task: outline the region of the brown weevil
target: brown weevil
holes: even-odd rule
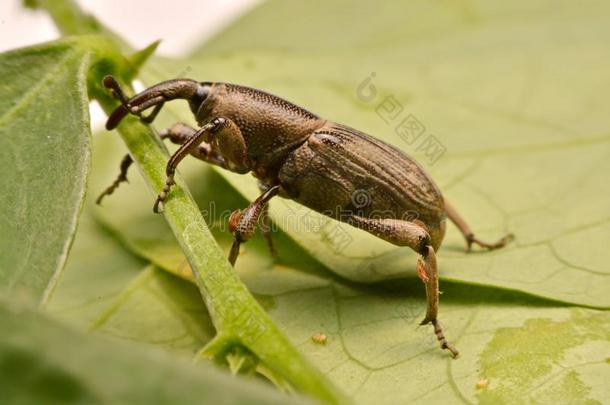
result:
[[[437,318],[439,296],[438,273],[435,253],[439,248],[444,236],[447,216],[456,225],[464,236],[469,250],[473,243],[488,249],[501,248],[513,237],[509,234],[492,244],[477,239],[467,224],[443,196],[431,178],[419,164],[400,150],[353,128],[326,120],[297,105],[263,91],[239,85],[217,82],[200,82],[188,79],[169,80],[155,85],[128,99],[114,78],[107,75],[102,82],[122,104],[108,117],[107,130],[115,128],[126,115],[133,114],[150,124],[167,100],[182,99],[187,100],[200,128],[193,128],[180,122],[161,133],[161,137],[181,146],[170,158],[166,168],[167,180],[154,205],[154,212],[168,198],[177,165],[188,155],[228,170],[242,174],[250,172],[259,180],[261,195],[245,209],[233,214],[229,226],[235,238],[228,258],[234,266],[241,245],[252,236],[260,219],[262,232],[271,247],[267,207],[268,202],[275,196],[291,199],[309,208],[366,231],[395,245],[409,247],[421,255],[416,270],[425,285],[427,309],[422,325],[430,323],[443,349],[447,349],[455,358],[459,352],[447,342]],[[120,176],[98,199],[112,193],[119,183],[126,180],[126,172],[133,160],[127,156],[122,160]],[[352,197],[363,190],[368,197],[363,205]],[[145,117],[141,113],[151,108],[152,112]]]

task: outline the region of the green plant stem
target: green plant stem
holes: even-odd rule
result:
[[[271,371],[285,380],[297,390],[329,403],[343,403],[348,401],[318,370],[305,359],[279,330],[241,281],[213,237],[181,176],[177,174],[175,178],[176,182],[163,206],[163,213],[190,264],[196,281],[217,332],[217,336],[204,350],[205,354],[222,357],[232,348],[243,346],[252,353]],[[162,189],[165,182],[165,168],[169,155],[161,142],[150,129],[132,115],[122,121],[118,129],[141,173],[155,194]],[[108,45],[102,45],[100,50],[91,37],[82,43],[107,59],[98,57],[90,73],[89,86],[90,96],[98,101],[106,113],[113,111],[119,104],[98,86],[102,75],[110,72],[125,77],[125,71],[120,72],[118,50],[124,46],[111,35],[110,39],[116,49],[106,49]],[[85,14],[70,0],[46,1],[41,0],[37,5],[50,13],[58,26],[70,28],[61,30],[72,33],[91,34],[99,25],[87,23],[93,19]]]
[[[324,376],[305,359],[279,330],[241,281],[212,236],[195,202],[178,174],[168,199],[163,206],[163,213],[189,262],[198,285],[218,334],[209,347],[208,354],[222,354],[235,345],[243,345],[276,374],[282,377],[297,389],[330,403],[339,403],[340,395]],[[161,190],[165,181],[165,166],[168,159],[167,153],[156,141],[151,130],[132,117],[121,122],[119,132],[146,180],[153,190]],[[110,112],[117,104],[99,100],[105,111]]]

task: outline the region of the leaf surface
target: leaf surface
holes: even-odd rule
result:
[[[65,42],[56,42],[0,54],[0,93],[0,160],[4,169],[0,182],[0,228],[2,232],[0,239],[0,290],[40,302],[45,302],[53,290],[61,274],[76,227],[78,215],[84,196],[90,158],[90,137],[87,93],[85,80],[89,62],[88,52]]]
[[[460,359],[453,361],[439,349],[431,328],[417,326],[424,316],[425,300],[421,282],[415,278],[366,286],[341,279],[309,257],[280,231],[275,235],[280,257],[273,262],[262,238],[258,235],[248,242],[235,267],[250,290],[297,347],[337,385],[360,403],[432,403],[545,401],[555,392],[566,398],[602,401],[608,394],[604,376],[608,375],[606,358],[609,352],[610,326],[607,312],[558,305],[521,294],[494,289],[444,283],[440,314],[446,336],[461,350]],[[134,173],[128,185],[124,185],[96,211],[96,219],[134,253],[183,278],[188,278],[188,268],[176,242],[169,238],[163,221],[149,209],[154,198]],[[119,302],[100,331],[117,337],[193,353],[206,339],[194,339],[195,333],[184,333],[185,327],[171,326],[190,344],[178,347],[179,340],[160,340],[169,325],[184,324],[182,312],[200,313],[204,308],[189,305],[187,285],[178,283],[181,287],[165,301],[168,307],[179,308],[178,314],[166,316],[157,303],[133,298]],[[196,162],[181,169],[191,180],[191,189],[221,246],[228,252],[231,240],[224,228],[231,209],[245,206],[246,202],[219,177]],[[153,280],[165,289],[179,281],[159,275]],[[327,336],[326,344],[316,344],[311,338],[320,332]],[[96,150],[107,156],[118,156],[101,145]],[[134,295],[142,296],[147,288],[140,284]],[[113,177],[104,174],[92,176],[94,187],[100,177]],[[69,266],[65,280],[70,281],[70,272],[78,270]],[[486,388],[476,388],[481,381],[488,381]],[[213,189],[218,198],[205,195]],[[55,299],[62,295],[60,287]]]
[[[144,75],[149,83],[175,76],[188,69],[189,76],[202,80],[230,81],[265,89],[331,119],[361,129],[409,153],[423,164],[449,199],[481,239],[494,240],[511,231],[517,240],[501,251],[465,254],[463,238],[451,223],[438,258],[442,279],[514,290],[559,301],[601,308],[610,308],[610,270],[606,246],[610,236],[607,208],[610,204],[610,137],[607,124],[608,109],[604,90],[610,87],[610,57],[606,50],[610,35],[606,3],[591,0],[586,7],[574,4],[530,3],[456,5],[424,2],[309,2],[297,5],[271,0],[240,20],[186,60],[152,63]],[[396,247],[346,225],[330,220],[288,201],[277,200],[271,203],[274,221],[325,266],[348,279],[367,282],[414,275],[416,255],[407,249]],[[251,202],[258,194],[254,181],[249,177],[218,171]],[[396,129],[414,118],[425,128],[421,135]],[[435,139],[445,151],[440,156],[427,154],[427,145]],[[187,109],[175,112],[181,121],[191,119]],[[291,28],[277,35],[277,29],[288,22]]]
[[[208,366],[196,365],[182,359],[174,359],[162,352],[98,337],[87,337],[38,313],[2,303],[0,307],[0,327],[3,332],[0,340],[0,397],[4,403],[89,403],[172,404],[177,403],[268,404],[283,404],[289,399],[268,387],[224,374]],[[300,402],[298,398],[292,397],[294,403]]]

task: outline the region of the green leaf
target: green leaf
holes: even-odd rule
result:
[[[142,71],[147,84],[177,76],[187,68],[192,78],[235,82],[262,88],[296,102],[331,119],[362,129],[418,157],[479,236],[491,239],[511,230],[518,239],[502,252],[464,254],[462,237],[451,224],[439,256],[442,278],[441,318],[447,335],[462,352],[459,361],[444,360],[428,328],[416,327],[424,312],[423,294],[414,274],[415,255],[286,202],[272,201],[272,215],[281,228],[330,269],[349,279],[364,281],[406,276],[405,281],[367,288],[326,276],[284,272],[281,266],[243,276],[252,292],[268,298],[270,314],[298,345],[335,383],[363,403],[445,402],[604,402],[608,395],[608,312],[586,310],[539,301],[522,294],[458,285],[447,280],[515,290],[557,301],[604,308],[610,307],[607,257],[609,189],[607,181],[609,146],[604,93],[599,90],[609,84],[610,61],[605,50],[609,37],[605,4],[565,5],[512,3],[464,7],[441,3],[404,3],[311,2],[299,4],[269,1],[185,60],[159,60]],[[419,143],[408,144],[375,112],[381,101],[392,94],[404,107],[404,114],[414,114],[448,149],[433,166],[417,150]],[[249,201],[259,195],[254,181],[248,177],[219,172]],[[374,71],[378,97],[369,104],[358,97],[357,86]],[[187,110],[168,106],[157,127],[192,119]],[[351,237],[347,248],[331,232],[337,225]],[[330,336],[327,345],[315,345],[310,337],[320,331]],[[134,251],[143,252],[131,232],[119,227]],[[237,269],[247,272],[246,260],[254,249],[250,241]],[[289,15],[291,29],[277,36],[277,29]],[[146,257],[164,256],[154,251],[165,244],[162,240],[156,248],[144,249]],[[307,232],[301,220],[324,226]],[[280,261],[292,255],[292,251],[280,250]],[[175,270],[176,257],[162,266]],[[216,188],[209,193],[224,194],[227,190]]]
[[[342,389],[362,404],[431,403],[549,403],[553,397],[562,402],[604,403],[610,392],[606,382],[609,374],[608,355],[610,351],[610,319],[608,312],[566,307],[553,307],[547,303],[512,293],[464,286],[446,286],[443,290],[441,319],[448,337],[460,351],[460,357],[455,361],[439,350],[431,328],[419,326],[425,307],[419,283],[390,283],[384,286],[372,287],[356,286],[297,273],[275,272],[275,274],[261,274],[257,283],[249,281],[249,287],[258,295],[267,294],[273,305],[270,314],[316,365]],[[315,344],[310,337],[317,332],[324,332],[328,338],[325,345]],[[485,379],[489,382],[487,388],[477,389],[477,384]]]
[[[163,404],[168,403],[279,404],[304,402],[295,397],[289,398],[263,385],[229,376],[209,367],[196,366],[183,359],[174,359],[159,351],[137,347],[133,345],[104,339],[84,336],[40,314],[2,302],[0,306],[0,328],[3,332],[0,338],[0,395],[3,403],[98,403]]]
[[[88,53],[66,42],[56,42],[0,54],[1,93],[0,104],[0,157],[5,173],[0,180],[0,228],[2,232],[0,239],[0,291],[9,291],[14,295],[44,303],[54,289],[61,274],[76,227],[78,216],[84,195],[90,159],[90,137],[87,94],[85,79],[89,62]]]
[[[553,306],[524,296],[478,288],[446,286],[443,297],[442,318],[447,335],[461,351],[460,359],[453,361],[439,350],[431,328],[418,326],[424,314],[424,298],[418,281],[371,287],[350,284],[327,276],[308,274],[278,264],[267,270],[249,266],[252,255],[265,256],[264,245],[249,246],[238,269],[250,289],[294,344],[337,385],[362,403],[401,403],[429,399],[458,401],[462,396],[474,402],[478,398],[514,402],[526,397],[544,402],[547,388],[559,390],[565,396],[576,395],[601,400],[608,395],[606,377],[610,334],[610,324],[607,312]],[[159,330],[176,328],[178,333],[184,331],[182,315],[167,316],[155,300],[142,299],[147,289],[143,287],[111,313],[100,332],[139,342],[175,349],[179,341],[172,336],[165,340],[157,338],[168,333]],[[192,306],[179,294],[170,294],[167,306],[197,313],[204,309]],[[148,251],[148,255],[161,261],[169,246],[159,242],[160,252]],[[310,338],[320,331],[329,337],[325,345],[314,344]],[[483,391],[475,386],[481,380],[490,380],[489,388]],[[82,290],[91,289],[95,282],[93,278],[90,285],[82,284]],[[187,334],[182,334],[182,340],[195,341]],[[53,299],[61,298],[61,287]]]
[[[280,231],[275,236],[280,257],[273,262],[262,238],[257,235],[245,245],[245,251],[239,258],[236,269],[250,290],[297,347],[336,384],[360,403],[458,402],[464,400],[472,402],[545,402],[553,389],[566,398],[601,400],[608,396],[606,380],[610,332],[610,319],[607,312],[556,306],[521,294],[444,283],[440,316],[447,336],[461,351],[460,359],[453,361],[439,349],[431,328],[418,326],[424,315],[425,303],[421,282],[415,278],[370,286],[354,284],[336,277],[305,254]],[[123,185],[96,210],[95,217],[133,252],[175,274],[185,277],[188,265],[175,241],[169,236],[165,223],[150,211],[151,198],[143,181],[133,172],[129,184]],[[228,212],[248,203],[201,163],[192,160],[181,169],[190,183],[194,195],[220,245],[228,252],[231,239],[225,229]],[[164,347],[176,347],[159,339],[154,331],[182,323],[183,316],[165,317],[156,304],[140,304],[138,298],[135,303],[126,301],[107,322],[117,326],[100,331],[119,337]],[[104,157],[104,164],[92,172],[92,189],[98,191],[112,178],[116,164],[110,158],[121,154],[109,146],[111,139],[102,135],[97,138],[94,150]],[[171,294],[169,301],[173,307],[196,312],[195,307],[185,304],[179,295]],[[329,339],[325,345],[315,344],[311,337],[317,333],[325,333]],[[122,319],[138,319],[136,328]],[[488,387],[477,389],[477,384],[487,379]],[[70,271],[80,271],[69,267],[65,279],[70,279]],[[93,287],[83,283],[83,291]],[[54,299],[62,297],[60,288]]]
[[[359,128],[414,155],[431,173],[444,193],[481,238],[494,240],[509,231],[516,235],[516,242],[497,252],[465,254],[463,238],[451,223],[438,258],[442,280],[512,289],[563,302],[603,308],[610,308],[610,265],[606,247],[610,231],[607,209],[610,204],[610,182],[606,181],[610,166],[610,138],[604,89],[610,84],[610,59],[606,51],[610,32],[605,16],[609,12],[607,3],[567,4],[557,7],[550,3],[515,2],[465,6],[446,3],[412,2],[309,2],[298,4],[272,0],[253,11],[184,61],[159,62],[144,73],[149,82],[172,77],[188,67],[192,77],[202,80],[232,81],[264,89],[302,105],[330,119]],[[350,227],[322,217],[290,202],[272,202],[272,218],[295,240],[329,268],[347,279],[366,282],[414,275],[415,253],[396,247]],[[394,130],[411,113],[427,128],[417,141],[401,138]],[[259,194],[252,179],[220,171],[249,201]],[[434,135],[447,150],[433,165],[420,149],[428,135]],[[391,95],[403,108],[394,120],[380,118],[378,107]],[[373,82],[377,93],[371,102],[358,97],[358,87],[374,72]],[[289,17],[290,30],[277,31]],[[318,229],[307,231],[304,223],[318,224]]]

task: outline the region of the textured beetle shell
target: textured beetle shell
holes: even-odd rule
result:
[[[282,162],[290,152],[301,144],[317,129],[324,125],[325,121],[307,110],[278,97],[259,90],[243,86],[225,83],[215,83],[212,87],[210,94],[198,112],[198,121],[203,122],[215,117],[229,118],[237,124],[248,146],[248,156],[254,166],[253,170],[258,177],[264,180],[269,180],[276,176]]]
[[[437,250],[443,238],[445,226],[445,211],[443,197],[435,183],[420,165],[400,150],[355,129],[325,120],[303,108],[278,97],[253,88],[224,83],[214,83],[207,99],[199,109],[197,119],[202,123],[216,117],[230,118],[238,125],[247,145],[249,158],[253,163],[253,174],[267,184],[281,184],[283,196],[294,200],[314,210],[344,221],[351,212],[366,217],[404,219],[410,221],[417,219],[426,225],[432,238],[432,244]]]
[[[339,124],[329,123],[317,131],[299,148],[290,155],[279,174],[280,182],[292,199],[314,210],[341,220],[347,220],[350,214],[371,218],[388,218],[403,219],[409,221],[418,220],[426,224],[432,239],[432,244],[437,250],[444,236],[445,224],[445,215],[444,201],[439,189],[419,164],[399,150],[357,130]]]

